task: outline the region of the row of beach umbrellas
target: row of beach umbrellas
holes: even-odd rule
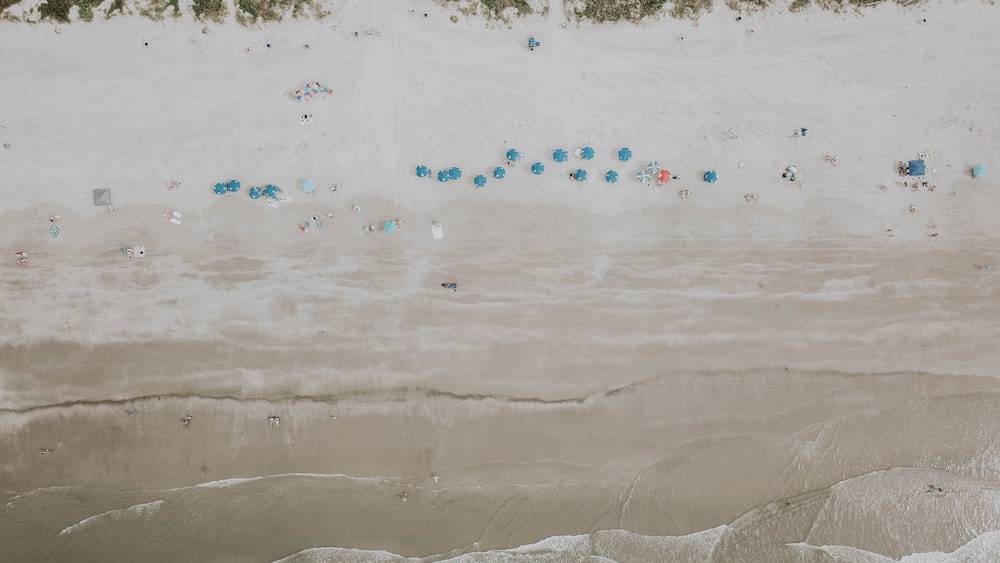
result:
[[[277,194],[283,192],[280,188],[271,184],[262,187],[254,186],[248,189],[248,196],[252,199],[258,199],[265,197],[273,199],[277,199]],[[239,191],[241,187],[240,181],[234,179],[227,182],[220,182],[215,184],[213,191],[218,195],[223,195]],[[312,182],[311,180],[305,180],[300,184],[305,192],[306,182]],[[312,187],[314,191],[315,186],[313,182]]]
[[[669,171],[665,169],[656,161],[651,161],[636,173],[636,179],[641,183],[649,183],[655,179],[659,184],[666,184],[674,178]],[[457,166],[452,168],[438,171],[436,176],[440,182],[460,179],[462,172]],[[523,154],[514,148],[507,150],[505,154],[508,164],[525,160]],[[577,150],[577,155],[584,160],[591,160],[596,156],[596,151],[592,147],[586,146]],[[561,148],[553,150],[552,159],[559,164],[565,162],[570,158],[568,152]],[[632,159],[632,150],[628,147],[621,147],[618,152],[619,161],[626,162]],[[585,169],[578,169],[571,173],[570,177],[578,181],[586,181],[588,174]],[[536,175],[542,175],[545,171],[545,165],[541,162],[534,162],[530,167],[531,172]],[[615,183],[620,179],[619,173],[614,170],[608,170],[605,175],[606,182]],[[418,165],[415,171],[417,176],[423,178],[431,175],[431,170],[423,165]],[[479,174],[472,179],[477,188],[485,186],[488,178],[483,174]],[[506,174],[506,168],[498,166],[492,171],[493,179],[503,179]],[[719,179],[716,171],[710,170],[704,174],[704,180],[709,183],[714,183]]]

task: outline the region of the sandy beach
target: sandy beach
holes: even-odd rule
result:
[[[973,165],[1000,166],[1000,113],[988,79],[998,68],[1000,13],[988,3],[885,5],[855,13],[769,9],[737,19],[722,3],[695,22],[663,18],[638,25],[577,23],[557,0],[548,12],[501,24],[425,1],[330,3],[330,16],[257,27],[122,17],[90,24],[0,23],[0,183],[5,202],[0,214],[0,527],[5,561],[814,561],[988,561],[1000,558],[1000,386],[997,381],[1000,291],[997,176],[972,177]],[[665,185],[641,184],[634,175],[653,160],[678,177]],[[249,198],[250,186],[278,185],[287,201]],[[924,158],[924,179],[897,175],[897,163]],[[291,94],[312,81],[333,90],[300,102]],[[234,178],[242,189],[219,196],[212,186]],[[461,179],[438,183],[435,172],[458,166]],[[96,188],[110,189],[111,207],[93,205]],[[593,161],[573,155],[584,145],[596,149]],[[586,183],[568,178],[578,168],[590,172]],[[307,177],[317,184],[313,194],[296,187]],[[402,218],[398,231],[385,233],[381,225]],[[525,156],[507,166],[510,148]]]

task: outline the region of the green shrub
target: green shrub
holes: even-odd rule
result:
[[[222,23],[227,13],[226,3],[222,0],[193,0],[193,4],[192,8],[196,19],[203,21],[208,20]]]

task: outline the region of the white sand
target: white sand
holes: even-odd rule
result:
[[[890,5],[854,14],[764,12],[736,21],[724,7],[698,21],[562,27],[563,8],[504,27],[452,14],[429,2],[333,3],[330,18],[257,28],[123,18],[91,25],[0,25],[0,146],[2,187],[0,289],[1,489],[19,491],[66,484],[155,490],[229,478],[292,473],[335,473],[386,480],[394,488],[423,487],[434,471],[461,497],[483,485],[581,483],[593,488],[572,508],[498,514],[483,527],[461,513],[434,516],[469,525],[457,531],[375,545],[354,537],[280,552],[323,546],[388,549],[414,556],[511,547],[547,537],[618,528],[651,536],[682,535],[731,523],[752,509],[889,469],[915,467],[986,481],[1000,478],[996,441],[976,424],[995,410],[1000,306],[996,175],[973,180],[973,164],[1000,165],[1000,113],[990,83],[1000,46],[997,10],[983,3],[935,3],[907,11]],[[829,525],[785,537],[759,528],[761,554],[783,543],[844,544],[896,557],[920,551],[953,551],[983,532],[990,515],[961,513],[947,513],[960,524],[927,538],[887,539]],[[931,190],[898,187],[895,163],[927,152]],[[681,179],[655,191],[631,179],[638,167],[655,158]],[[526,155],[504,178],[475,191],[471,178],[500,164],[511,146]],[[249,186],[277,183],[293,201],[276,210],[246,196]],[[285,95],[310,80],[332,87],[335,94],[298,104]],[[417,164],[464,169],[458,183],[415,178]],[[553,163],[550,152],[587,145],[598,151],[592,162]],[[363,233],[362,225],[401,217],[406,225],[393,235]],[[90,203],[94,187],[111,188],[115,214]],[[878,430],[910,412],[926,413],[886,438]],[[216,197],[213,184],[240,178],[241,192]],[[824,515],[849,514],[861,531],[871,514],[848,507]],[[147,257],[128,260],[120,247],[145,244]],[[583,185],[563,177],[579,165],[592,175]],[[637,159],[623,165],[614,156],[619,146],[630,145]],[[314,214],[325,224],[304,234],[296,226]],[[303,176],[317,181],[315,195],[295,189]],[[441,220],[447,238],[432,240],[430,221]],[[788,164],[799,166],[799,182],[780,179]],[[184,213],[180,227],[161,217],[172,209]],[[58,239],[48,234],[52,214],[61,215]],[[602,180],[612,167],[623,174],[616,186]],[[699,181],[708,168],[720,173],[716,185]],[[14,263],[18,249],[32,256],[28,268]],[[523,46],[528,34],[543,42],[533,53]],[[50,524],[55,533],[89,516]],[[535,160],[547,165],[540,178],[527,170]],[[887,474],[903,491],[913,483]],[[265,425],[279,413],[280,430]]]

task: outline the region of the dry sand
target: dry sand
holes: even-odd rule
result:
[[[997,253],[997,182],[968,174],[975,162],[1000,163],[1000,113],[985,81],[996,68],[998,11],[981,3],[878,8],[857,14],[763,12],[737,22],[722,8],[698,22],[562,28],[562,7],[506,28],[463,17],[457,25],[431,3],[340,3],[323,22],[291,22],[258,30],[123,18],[91,26],[10,25],[0,28],[0,142],[4,200],[0,236],[10,260],[0,264],[0,488],[9,492],[0,522],[18,557],[265,560],[324,545],[439,558],[609,530],[525,549],[532,560],[575,560],[588,554],[619,560],[801,560],[821,556],[865,561],[920,552],[992,553],[997,526],[998,301]],[[934,191],[896,186],[895,163],[927,152]],[[681,178],[655,191],[632,180],[636,168],[655,158]],[[498,166],[511,146],[527,155],[504,178],[475,191],[470,178]],[[279,184],[293,200],[276,210],[245,196],[249,185]],[[413,176],[414,166],[463,167],[463,180],[444,184]],[[297,104],[285,94],[313,79],[333,88],[334,95]],[[590,144],[599,154],[593,162],[553,163],[550,151]],[[296,560],[363,560],[374,553],[304,552]],[[91,204],[94,187],[111,187],[115,214]],[[361,226],[405,217],[399,232],[367,234]],[[210,187],[233,177],[243,180],[241,192],[218,197]],[[198,490],[194,483],[298,473]],[[125,259],[120,247],[145,244],[146,258]],[[579,165],[592,173],[582,185],[564,177]],[[314,214],[325,223],[303,234],[296,226]],[[317,180],[316,194],[294,189],[303,176]],[[637,161],[621,164],[614,153],[630,145]],[[795,184],[779,177],[789,163],[800,167]],[[442,221],[446,239],[431,239],[430,221]],[[184,213],[181,227],[161,217],[174,208]],[[624,176],[615,186],[601,179],[612,167]],[[533,53],[522,46],[529,33],[544,45]],[[699,181],[706,169],[719,170],[718,184]],[[30,266],[15,264],[16,250],[30,251]],[[548,167],[540,178],[526,170],[536,160]],[[58,239],[48,233],[52,214],[60,215]]]

